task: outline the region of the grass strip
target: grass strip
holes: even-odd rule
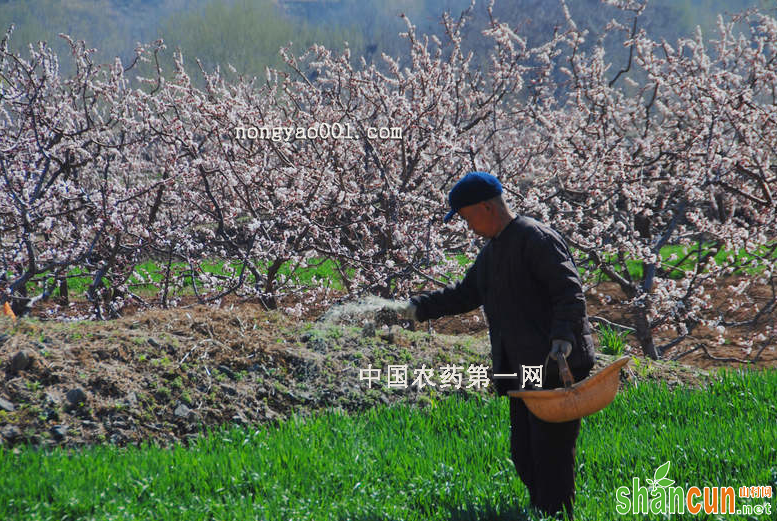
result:
[[[337,262],[330,259],[313,259],[308,260],[307,265],[292,268],[292,262],[285,262],[277,273],[292,281],[293,284],[305,287],[319,287],[324,283],[336,290],[344,289],[342,278],[337,268]],[[137,265],[128,281],[132,291],[141,296],[156,296],[161,289],[163,275],[166,270],[164,263],[149,260]],[[226,280],[236,276],[240,268],[240,263],[214,259],[198,264],[203,273],[222,277]],[[68,291],[71,296],[83,297],[93,278],[81,268],[75,267],[68,272]],[[733,275],[756,275],[767,269],[762,262],[752,266],[748,264],[755,257],[741,249],[734,258],[735,266],[739,266]],[[194,293],[191,287],[190,265],[180,262],[175,262],[170,265],[173,278],[183,277],[185,290],[172,292],[175,297]],[[673,254],[679,259],[686,257],[686,253],[696,250],[694,246],[668,245],[661,248],[661,256],[665,266],[677,262],[669,260]],[[695,269],[698,252],[687,257],[685,261],[666,276],[678,280]],[[626,259],[626,268],[633,280],[643,280],[643,261]],[[36,281],[28,283],[27,293],[33,296],[42,292],[40,280],[44,278],[51,279],[43,274],[38,277]],[[462,268],[466,268],[474,261],[463,254],[448,256],[456,259]],[[723,264],[732,252],[723,250],[713,257],[716,263]],[[599,270],[595,270],[588,275],[589,279],[611,280]],[[260,273],[267,273],[269,262],[260,262],[257,266]],[[245,283],[250,286],[256,282],[252,273],[246,272]],[[623,273],[623,266],[615,262],[612,266],[617,273]],[[769,246],[762,246],[757,251],[757,255],[765,255]],[[452,273],[442,278],[448,282],[457,279]],[[700,255],[705,256],[711,245],[704,245]],[[578,267],[581,276],[585,276],[585,268]],[[53,297],[59,296],[59,289],[54,289]],[[616,257],[611,254],[608,261],[613,262]],[[347,273],[353,273],[353,268],[346,268]],[[777,251],[771,258],[777,260]],[[572,251],[575,256],[580,253]],[[106,279],[105,284],[111,286]],[[218,290],[224,289],[219,285]],[[12,277],[10,271],[7,276]]]

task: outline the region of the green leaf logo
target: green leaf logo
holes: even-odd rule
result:
[[[669,486],[673,484],[675,480],[668,479],[667,477],[669,470],[670,465],[670,461],[667,461],[655,470],[653,479],[648,478],[646,479],[647,483],[651,486],[651,490],[655,491],[660,488],[664,488]]]

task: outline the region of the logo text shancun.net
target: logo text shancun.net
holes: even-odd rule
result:
[[[737,496],[734,486],[712,487],[704,487],[692,486],[688,488],[670,486],[675,482],[667,477],[670,462],[668,461],[656,469],[653,479],[646,479],[648,486],[642,485],[638,477],[633,477],[631,487],[623,486],[616,489],[616,512],[621,515],[632,514],[643,514],[664,515],[689,513],[695,515],[703,513],[709,515],[727,514],[746,515],[771,515],[772,506],[769,502],[737,505],[737,499],[772,498],[772,486],[739,487]]]

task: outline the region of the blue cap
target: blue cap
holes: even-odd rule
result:
[[[455,184],[449,193],[448,198],[451,209],[443,219],[446,224],[460,208],[474,204],[493,198],[502,193],[502,186],[498,179],[489,173],[483,172],[470,172]]]

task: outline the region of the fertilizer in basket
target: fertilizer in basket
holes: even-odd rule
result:
[[[317,320],[321,322],[326,322],[346,324],[362,324],[367,322],[371,322],[391,325],[400,323],[401,319],[398,312],[403,303],[382,298],[375,296],[367,296],[355,302],[344,303],[332,307]]]

